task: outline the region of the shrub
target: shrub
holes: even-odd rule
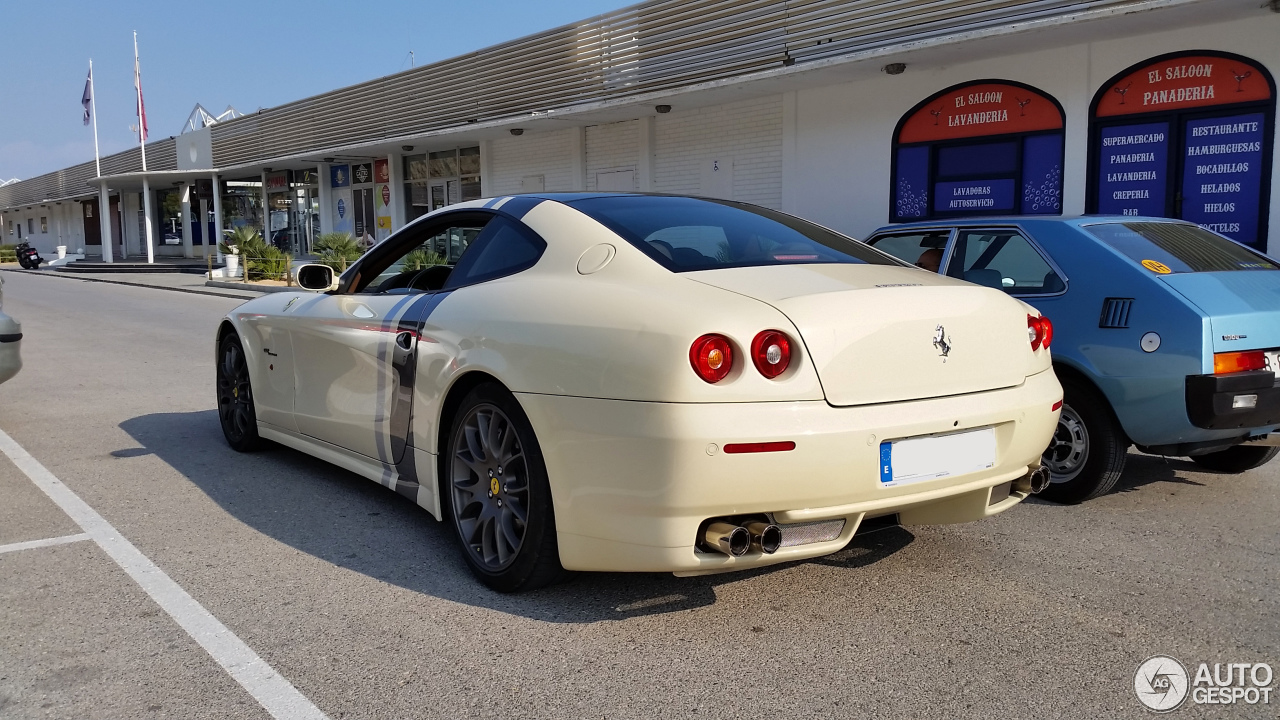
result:
[[[267,280],[285,280],[290,271],[291,257],[276,247],[264,244],[261,248],[254,248],[252,252],[242,252],[246,280],[250,281]]]
[[[249,226],[241,226],[225,232],[225,240],[219,244],[219,249],[223,254],[256,255],[262,255],[262,251],[269,246],[256,229]]]
[[[364,250],[356,240],[348,233],[335,233],[322,234],[316,239],[313,245],[313,251],[317,256],[317,262],[328,266],[339,272],[343,271],[363,254]]]
[[[422,247],[419,247],[406,255],[403,260],[402,265],[402,270],[419,270],[434,265],[441,265],[446,264],[445,258],[435,252]]]

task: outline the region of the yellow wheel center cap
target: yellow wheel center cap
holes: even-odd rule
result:
[[[490,478],[490,487],[491,493],[495,496],[499,494],[500,487],[499,482],[496,477]]]
[[[234,388],[233,391],[233,397],[238,397],[238,388]]]

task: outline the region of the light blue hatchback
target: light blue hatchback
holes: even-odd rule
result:
[[[1280,449],[1255,443],[1280,427],[1280,263],[1197,225],[1169,219],[1101,216],[1074,218],[980,218],[889,226],[879,229],[865,242],[898,258],[933,271],[1002,290],[1033,305],[1053,321],[1052,349],[1055,369],[1064,387],[1065,398],[1058,430],[1043,458],[1054,480],[1042,496],[1064,502],[1079,502],[1108,492],[1121,475],[1130,443],[1147,453],[1189,457],[1201,466],[1224,472],[1242,472],[1268,462]]]

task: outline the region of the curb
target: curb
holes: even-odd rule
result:
[[[160,286],[134,282],[85,277],[71,273],[46,272],[37,270],[28,270],[13,268],[0,268],[0,272],[9,272],[48,277],[53,277],[84,282],[95,282],[186,293],[200,295],[220,297],[247,301],[255,298],[242,294],[220,293],[197,289]],[[244,292],[257,292],[257,290],[246,290]],[[228,289],[240,289],[234,286]]]
[[[206,280],[205,286],[214,288],[233,289],[241,289],[247,292],[269,293],[288,292],[310,292],[297,286],[256,286],[246,283],[212,280]]]

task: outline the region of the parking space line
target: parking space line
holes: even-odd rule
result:
[[[85,533],[76,534],[58,537],[0,545],[0,554],[30,549],[41,548],[82,541],[91,539],[89,535]]]
[[[325,714],[132,544],[101,516],[9,436],[0,429],[0,450],[84,531],[100,547],[234,679],[273,717],[279,720],[329,720]]]

